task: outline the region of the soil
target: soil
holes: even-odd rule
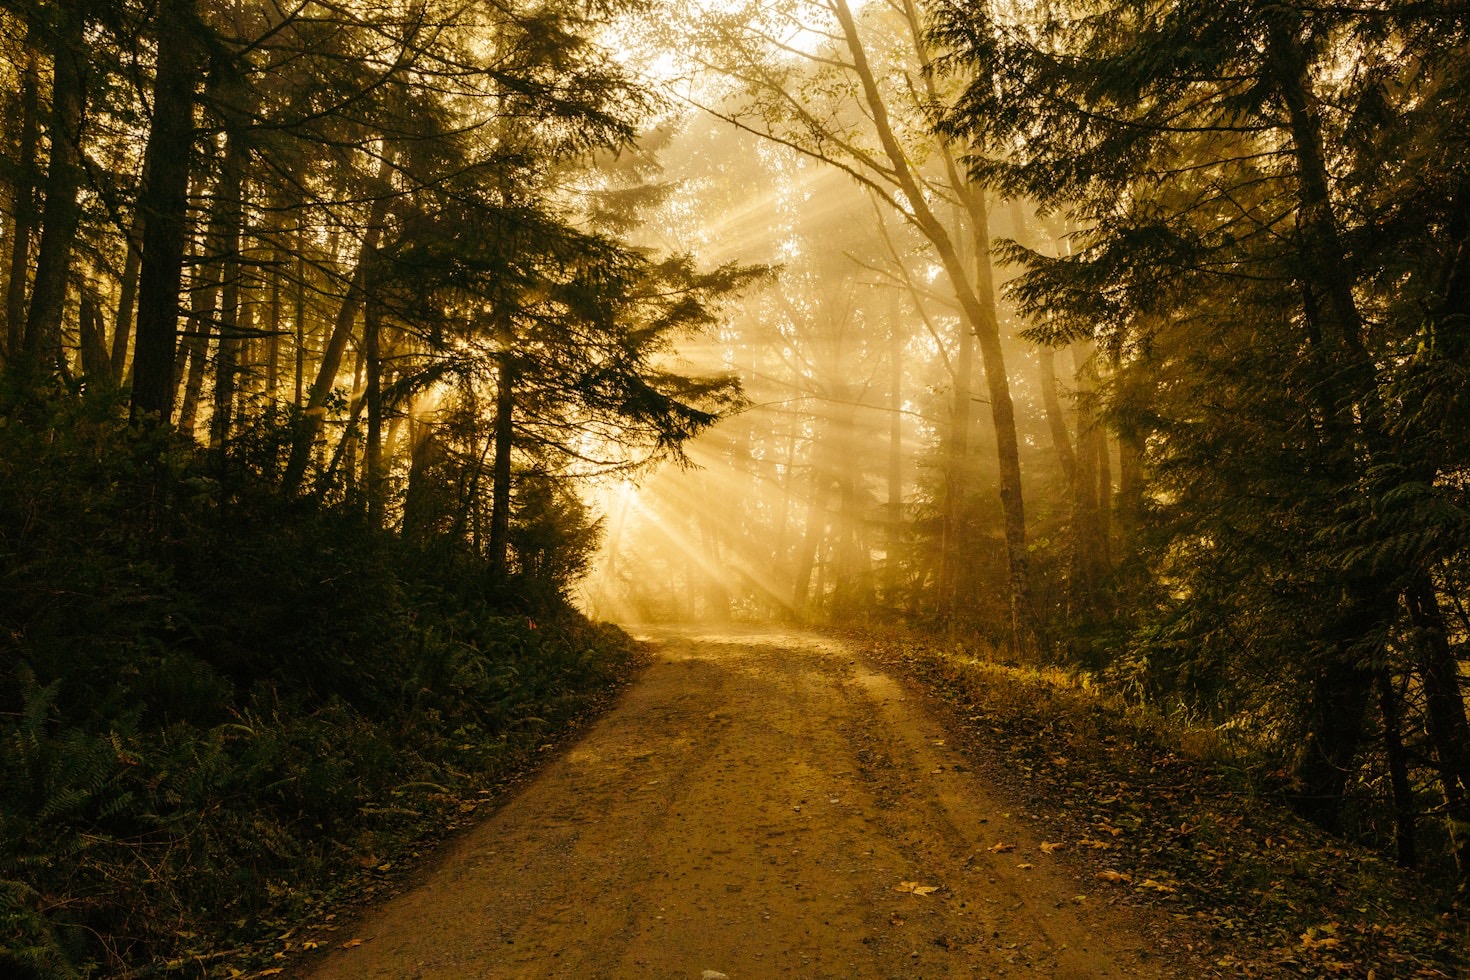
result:
[[[1196,977],[1215,972],[1187,949],[1177,921],[1165,913],[1115,903],[1107,889],[1043,838],[1036,822],[1006,803],[955,748],[928,700],[839,640],[804,633],[685,629],[652,632],[653,661],[616,707],[487,820],[454,841],[422,883],[333,934],[331,953],[303,975],[319,978],[516,977],[762,978],[767,977]]]

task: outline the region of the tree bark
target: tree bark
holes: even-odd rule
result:
[[[1399,866],[1412,868],[1417,865],[1416,828],[1417,816],[1409,770],[1408,759],[1402,736],[1402,703],[1387,669],[1380,671],[1376,677],[1380,711],[1384,732],[1384,744],[1389,770],[1394,816],[1396,855]]]
[[[134,329],[143,231],[143,219],[140,211],[135,215],[127,242],[127,251],[120,283],[119,298],[115,315],[115,327],[111,343],[110,364],[115,383],[122,384],[126,381],[128,365],[128,354]]]
[[[174,397],[174,361],[181,276],[187,230],[187,193],[191,167],[194,131],[193,118],[197,58],[191,30],[195,25],[195,0],[160,0],[157,28],[158,47],[172,56],[160,58],[154,88],[154,113],[144,165],[146,178],[139,198],[139,211],[144,220],[143,253],[140,271],[131,414],[136,422],[145,418],[166,424],[171,417]]]
[[[1411,623],[1415,628],[1414,642],[1425,699],[1426,725],[1437,761],[1445,804],[1446,823],[1458,872],[1462,878],[1470,878],[1470,729],[1459,677],[1459,665],[1449,641],[1447,629],[1434,587],[1427,575],[1415,576],[1406,594]]]
[[[494,444],[492,503],[489,555],[492,575],[496,581],[503,581],[508,573],[508,566],[513,438],[514,434],[514,391],[516,368],[514,352],[508,345],[499,355],[499,368],[497,378]]]
[[[221,221],[221,283],[219,321],[219,337],[214,394],[214,405],[210,431],[210,446],[218,450],[228,440],[233,424],[233,406],[237,385],[236,375],[240,349],[241,271],[241,252],[243,241],[243,216],[242,184],[246,158],[243,132],[237,122],[226,126],[226,139],[219,189]]]
[[[22,69],[19,112],[20,120],[16,177],[13,186],[13,213],[10,255],[5,304],[6,316],[6,350],[10,359],[20,356],[24,346],[28,275],[36,218],[36,194],[37,150],[39,138],[39,73],[35,48],[28,42],[26,62]]]
[[[81,292],[78,327],[80,350],[83,372],[89,392],[109,392],[113,388],[111,365],[105,339],[105,328],[97,296],[91,288],[84,286]]]
[[[365,395],[367,416],[366,443],[364,454],[364,481],[367,498],[367,512],[370,525],[374,530],[382,527],[385,510],[385,485],[382,461],[382,430],[383,410],[381,384],[382,367],[381,350],[382,313],[380,303],[370,296],[364,309],[364,354],[366,365]]]
[[[1077,460],[1063,407],[1059,395],[1059,385],[1055,367],[1055,351],[1047,346],[1037,350],[1041,382],[1043,407],[1053,447],[1070,497],[1077,482]]]
[[[370,272],[370,266],[380,238],[389,203],[388,186],[392,171],[391,163],[385,155],[376,182],[377,190],[372,201],[354,272],[346,293],[340,305],[305,405],[299,431],[294,439],[283,481],[284,492],[294,493],[299,490],[309,462],[312,448],[322,427],[326,406],[334,387],[353,327],[366,299],[365,285]]]
[[[61,327],[66,300],[73,245],[82,212],[78,196],[82,175],[81,139],[85,116],[88,57],[85,48],[85,23],[83,4],[73,2],[53,5],[52,43],[53,69],[49,153],[44,190],[44,214],[24,338],[24,355],[36,366],[63,366]]]
[[[221,277],[219,258],[221,234],[220,223],[222,219],[217,201],[202,246],[205,251],[194,256],[194,277],[189,289],[189,307],[185,329],[180,337],[173,370],[181,385],[177,425],[180,431],[193,434],[208,361],[208,352],[217,316]]]
[[[890,118],[847,0],[830,0],[844,38],[876,133],[890,167],[891,177],[903,192],[911,213],[905,215],[931,243],[955,288],[964,316],[978,343],[992,414],[999,473],[999,493],[1004,523],[1011,616],[1010,630],[1012,646],[1025,647],[1035,642],[1035,626],[1030,602],[1025,523],[1016,421],[994,302],[987,209],[981,190],[952,176],[950,180],[968,212],[976,250],[974,274],[966,269],[950,235],[926,202],[928,197],[891,125]],[[923,62],[928,65],[916,12],[910,2],[905,7]],[[941,148],[949,172],[956,172],[947,146]]]
[[[1372,686],[1372,675],[1353,663],[1347,644],[1342,644],[1334,656],[1317,665],[1315,675],[1310,679],[1311,691],[1305,717],[1308,727],[1296,770],[1301,787],[1297,801],[1299,809],[1310,819],[1329,830],[1339,830],[1343,799],[1348,779],[1356,769],[1357,752],[1362,739],[1364,717]]]
[[[890,389],[890,410],[887,470],[887,554],[885,566],[885,599],[890,608],[896,610],[899,606],[902,565],[899,560],[903,537],[903,486],[902,482],[903,396],[903,351],[906,337],[901,325],[901,307],[898,294],[894,291],[889,313],[890,323],[889,377]]]

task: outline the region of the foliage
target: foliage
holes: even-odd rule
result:
[[[433,550],[369,528],[355,506],[304,509],[245,479],[222,485],[210,461],[186,442],[141,436],[105,412],[62,397],[0,427],[0,543],[6,571],[0,582],[0,746],[0,962],[9,976],[59,977],[107,972],[247,944],[301,915],[371,854],[382,860],[459,812],[459,801],[493,784],[626,676],[634,655],[622,634],[589,626],[561,603],[555,585],[515,599],[492,592],[487,570],[463,547]]]
[[[1101,640],[1103,673],[1142,696],[1244,730],[1284,757],[1302,812],[1344,833],[1361,827],[1361,787],[1391,782],[1399,860],[1414,863],[1416,837],[1433,844],[1432,862],[1466,880],[1470,766],[1463,672],[1465,636],[1447,574],[1466,554],[1464,372],[1439,366],[1463,346],[1466,308],[1464,131],[1466,23],[1459,13],[1430,8],[1323,8],[1287,3],[1062,4],[1031,13],[949,0],[937,5],[932,35],[965,88],[946,110],[940,129],[971,140],[973,174],[1010,195],[1026,194],[1069,223],[1069,247],[1058,256],[1012,241],[1005,253],[1027,267],[1009,289],[1043,344],[1094,343],[1106,355],[1102,418],[1131,447],[1145,474],[1128,498],[1127,574],[1118,577],[1117,612]],[[1433,811],[1443,823],[1424,830],[1419,819]]]
[[[1186,716],[1166,717],[1101,690],[1085,675],[1015,663],[985,644],[941,642],[930,636],[892,631],[860,637],[882,663],[921,682],[939,697],[955,743],[1002,798],[1028,815],[1077,877],[1087,901],[1156,905],[1170,912],[1184,942],[1207,954],[1223,977],[1309,976],[1408,977],[1460,975],[1466,968],[1466,909],[1446,906],[1434,881],[1397,867],[1361,845],[1327,834],[1290,811],[1278,761]]]

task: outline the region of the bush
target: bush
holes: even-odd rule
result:
[[[588,624],[545,590],[533,598],[491,589],[488,569],[441,540],[411,542],[371,529],[350,502],[311,508],[280,498],[269,485],[238,471],[224,484],[191,446],[133,432],[104,408],[68,400],[27,408],[45,419],[0,413],[0,835],[0,974],[52,978],[117,971],[251,941],[299,915],[371,856],[405,846],[533,754],[547,734],[574,721],[628,673],[634,653],[622,633]]]

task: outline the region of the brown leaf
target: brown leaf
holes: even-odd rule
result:
[[[1015,844],[998,842],[988,849],[993,853],[1002,853],[1014,850],[1016,846]]]
[[[895,891],[923,896],[929,895],[939,890],[938,886],[924,885],[916,881],[903,881],[894,887]]]

